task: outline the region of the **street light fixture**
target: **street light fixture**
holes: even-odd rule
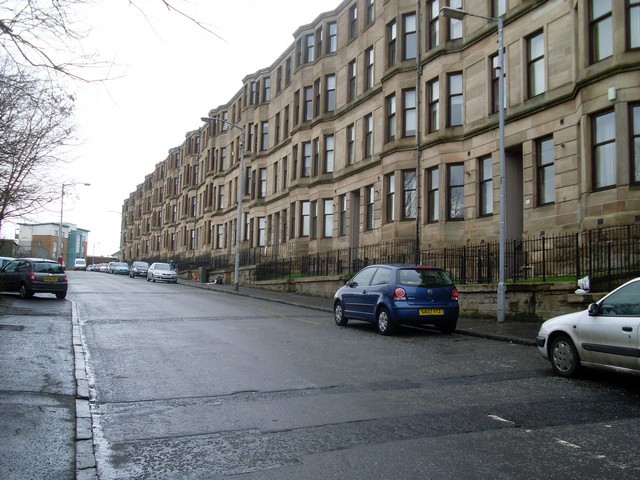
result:
[[[489,17],[471,13],[464,10],[448,7],[444,7],[439,10],[442,16],[458,20],[462,20],[466,16],[472,16],[492,21],[497,22],[498,32],[498,66],[500,78],[498,83],[499,89],[498,99],[499,107],[499,165],[500,169],[499,218],[499,275],[497,295],[497,322],[504,322],[505,318],[505,239],[506,233],[505,190],[506,186],[505,181],[505,85],[506,72],[504,70],[503,25],[503,19],[500,17]]]
[[[241,136],[239,141],[240,149],[239,172],[237,199],[236,241],[235,261],[234,272],[234,291],[238,292],[239,288],[240,247],[242,239],[241,237],[242,215],[242,203],[244,184],[243,186],[244,172],[244,143],[245,129],[241,126],[216,117],[201,117],[201,121],[209,123],[214,122],[212,123],[218,122],[239,129],[241,133]]]
[[[61,190],[61,199],[60,218],[58,234],[58,238],[57,259],[60,264],[62,264],[64,260],[62,246],[62,236],[63,214],[63,207],[64,201],[65,187],[69,186],[78,185],[90,186],[90,183],[80,182],[72,182],[68,183],[62,183]]]

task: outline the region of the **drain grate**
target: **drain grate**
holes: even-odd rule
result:
[[[20,331],[24,330],[25,327],[20,325],[6,325],[0,324],[0,330],[13,331]]]

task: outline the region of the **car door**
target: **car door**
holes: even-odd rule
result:
[[[22,260],[15,260],[6,265],[2,273],[1,280],[2,285],[0,285],[0,289],[7,291],[16,291],[19,289],[20,281],[24,271],[28,269],[28,263]]]
[[[367,293],[374,275],[377,270],[378,266],[372,266],[364,269],[357,273],[345,286],[342,296],[343,309],[346,317],[355,319],[370,320],[371,302],[371,298],[367,297]]]
[[[640,371],[640,280],[626,285],[614,291],[598,303],[597,311],[591,314],[585,313],[578,326],[578,330],[581,346],[584,350],[583,360],[590,363],[616,366]]]

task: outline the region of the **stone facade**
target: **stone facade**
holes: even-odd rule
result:
[[[420,249],[498,239],[500,198],[499,137],[497,90],[497,21],[474,16],[501,17],[504,23],[505,86],[505,209],[507,239],[640,222],[640,8],[636,2],[614,1],[610,10],[592,12],[589,0],[517,0],[464,2],[470,14],[460,21],[445,18],[439,10],[445,1],[350,0],[294,31],[294,41],[272,64],[243,78],[243,87],[227,103],[209,110],[209,115],[160,161],[124,203],[120,250],[124,260],[233,254],[235,250],[238,188],[242,182],[241,248],[274,258],[405,239],[418,239]]]

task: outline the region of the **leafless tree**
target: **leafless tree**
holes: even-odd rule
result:
[[[55,168],[63,161],[64,151],[74,131],[71,121],[73,110],[73,99],[66,96],[48,82],[17,69],[9,62],[0,65],[0,227],[5,220],[24,218],[32,214],[41,212],[46,205],[59,198],[57,183],[51,180],[55,175]]]

